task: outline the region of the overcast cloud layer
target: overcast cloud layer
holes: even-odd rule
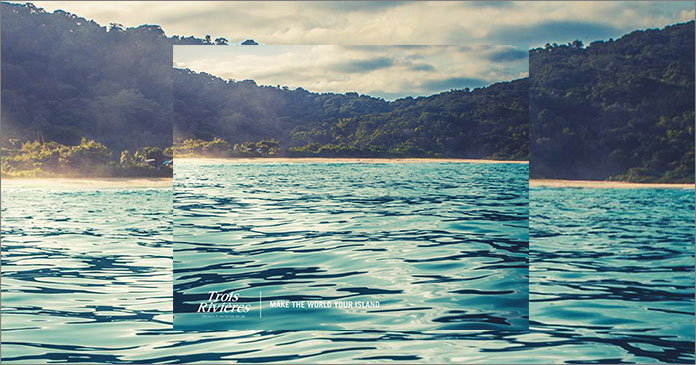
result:
[[[251,79],[261,85],[286,86],[292,89],[299,87],[315,92],[335,92],[342,93],[351,91],[392,100],[401,97],[430,95],[452,89],[474,88],[527,76],[528,64],[528,50],[507,46],[341,46],[319,45],[289,46],[237,46],[174,46],[174,63],[175,67],[207,72],[228,79],[240,80]]]
[[[660,27],[694,18],[694,1],[668,2],[621,1],[571,2],[316,2],[71,2],[38,2],[34,3],[50,11],[61,9],[92,19],[104,25],[115,22],[128,26],[147,24],[160,24],[168,35],[225,37],[235,44],[249,38],[267,44],[423,44],[431,45],[508,44],[523,46],[541,46],[547,42],[566,43],[578,38],[587,43],[593,40],[615,38],[636,29]]]

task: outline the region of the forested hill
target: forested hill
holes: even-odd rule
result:
[[[635,31],[616,40],[594,42],[587,47],[576,41],[568,45],[550,45],[530,51],[530,148],[531,152],[530,173],[532,177],[571,179],[610,179],[636,181],[694,182],[694,21],[686,23],[673,25],[660,30]]]
[[[159,26],[153,25],[125,28],[117,23],[104,26],[65,11],[47,12],[30,4],[13,4],[2,2],[2,143],[6,147],[8,139],[50,141],[71,145],[79,144],[83,137],[94,139],[117,151],[145,146],[168,146],[172,144],[171,103],[171,90],[172,44],[200,44],[227,43],[222,37],[216,40],[178,37],[167,37]]]
[[[183,139],[210,140],[217,137],[237,146],[235,153],[254,152],[259,142],[273,140],[278,143],[278,154],[301,156],[443,156],[526,160],[528,156],[528,84],[527,79],[504,82],[473,90],[454,90],[427,97],[405,98],[391,102],[365,95],[324,93],[315,93],[299,88],[292,90],[276,86],[259,86],[253,80],[238,81],[224,80],[213,75],[177,69],[174,78],[174,116],[175,136]]]
[[[167,37],[160,27],[152,24],[127,29],[115,23],[106,27],[67,12],[48,13],[30,4],[22,5],[2,3],[2,147],[17,150],[22,142],[35,141],[73,145],[96,146],[90,140],[105,144],[117,161],[121,150],[157,146],[162,150],[173,142],[172,120],[178,137],[212,140],[217,136],[239,146],[238,153],[273,152],[300,155],[431,155],[527,159],[527,141],[531,150],[531,173],[534,177],[647,181],[694,181],[694,21],[657,30],[636,31],[617,40],[595,42],[585,48],[579,41],[566,45],[551,45],[530,51],[530,78],[497,84],[482,89],[450,91],[428,97],[402,99],[392,102],[356,94],[322,94],[256,85],[251,81],[229,82],[210,75],[181,70],[171,71],[171,44],[227,44],[224,38]],[[42,147],[31,147],[14,156],[29,168],[34,165],[25,156],[54,157]],[[531,127],[528,137],[527,91],[529,91]],[[142,150],[140,156],[148,160],[152,150]],[[213,145],[224,148],[226,143],[219,140]],[[193,140],[192,146],[210,147]],[[176,93],[172,101],[172,84]]]
[[[113,151],[113,159],[118,160],[119,152],[151,146],[166,147],[172,144],[172,44],[228,44],[224,38],[168,37],[158,25],[125,28],[118,24],[101,25],[76,15],[61,11],[49,13],[31,4],[2,4],[2,146],[14,150],[27,141],[56,142],[65,145],[79,145],[83,137],[103,144]],[[229,83],[210,76],[181,71],[175,73],[177,94],[175,126],[179,136],[209,139],[219,137],[234,143],[257,143],[265,139],[277,138],[282,152],[294,147],[296,154],[359,154],[435,155],[527,159],[527,124],[526,79],[471,91],[453,91],[425,98],[405,99],[390,103],[383,100],[350,93],[343,95],[311,93],[303,90],[288,90],[255,86],[251,82]]]
[[[22,5],[2,3],[2,125],[3,143],[8,139],[50,141],[71,145],[79,143],[82,137],[92,138],[118,150],[148,145],[169,146],[172,140],[171,119],[171,44],[158,26],[145,26],[127,29],[114,25],[108,28],[66,12],[47,13],[30,4]]]

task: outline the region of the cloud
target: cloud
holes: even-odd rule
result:
[[[402,93],[398,93],[390,92],[382,90],[372,90],[368,95],[375,97],[383,98],[383,99],[392,101],[395,100],[404,98],[409,96],[411,95],[406,95]]]
[[[324,9],[329,10],[347,12],[372,12],[385,10],[391,8],[402,6],[409,1],[326,1],[318,3],[314,5]]]
[[[504,44],[515,44],[526,43],[532,45],[542,42],[546,42],[551,39],[566,39],[570,40],[579,39],[602,39],[611,37],[620,32],[614,27],[609,25],[592,22],[572,21],[549,21],[537,24],[522,26],[503,27],[494,31],[491,35],[493,38]]]
[[[426,89],[449,90],[451,89],[476,88],[488,85],[491,83],[481,79],[476,78],[458,77],[453,77],[449,78],[435,80],[429,80],[422,83],[421,86]]]
[[[389,100],[409,96],[425,96],[456,88],[485,86],[494,82],[512,80],[528,70],[527,58],[507,61],[504,65],[488,61],[487,54],[515,51],[526,54],[526,49],[517,49],[506,46],[468,46],[464,47],[448,46],[329,46],[325,45],[309,46],[267,46],[256,47],[232,46],[174,46],[174,64],[179,68],[188,68],[200,72],[207,72],[223,78],[236,80],[253,79],[260,85],[287,86],[292,89],[299,87],[316,92],[331,92],[342,93],[350,91],[381,97]]]
[[[684,1],[536,1],[514,2],[385,1],[349,2],[235,2],[197,1],[167,2],[117,1],[72,1],[48,2],[38,1],[37,5],[51,11],[59,8],[96,21],[104,25],[114,21],[130,27],[145,24],[160,24],[168,35],[225,37],[235,44],[249,38],[268,45],[297,44],[361,44],[374,45],[397,44],[410,45],[417,44],[434,45],[507,44],[525,47],[543,46],[547,42],[566,43],[578,38],[587,43],[598,39],[615,38],[636,29],[653,28],[693,19],[694,15],[694,3]]]
[[[412,64],[409,68],[413,71],[434,71],[435,69],[435,67],[429,64],[425,63],[420,63],[416,64]]]
[[[335,66],[335,70],[342,72],[348,73],[359,72],[368,72],[381,69],[387,68],[394,65],[394,60],[389,57],[379,57],[370,59],[362,60],[358,60],[343,62]]]
[[[528,51],[526,50],[510,48],[505,48],[503,49],[497,50],[487,55],[488,60],[495,62],[508,62],[517,61],[528,57]]]
[[[488,8],[486,7],[494,8],[502,8],[511,7],[515,5],[515,1],[471,1],[469,5],[469,6],[474,7]]]

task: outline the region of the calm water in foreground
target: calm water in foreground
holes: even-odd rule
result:
[[[379,330],[423,332],[437,330],[528,330],[528,193],[526,165],[494,165],[450,163],[404,164],[289,163],[281,164],[193,163],[177,164],[174,191],[174,308],[176,329],[355,330]],[[200,303],[208,301],[211,291],[238,293],[239,304],[252,306],[249,314],[230,316],[195,313]],[[270,308],[270,301],[326,301],[332,308]],[[378,303],[379,308],[336,308],[334,303]]]
[[[2,362],[7,363],[118,363],[325,362],[419,362],[537,363],[590,362],[694,362],[693,191],[667,190],[562,189],[535,188],[530,191],[531,277],[531,332],[522,332],[493,329],[474,331],[201,331],[185,332],[172,330],[172,195],[170,189],[134,189],[66,190],[55,189],[2,189]],[[470,184],[490,182],[489,174],[509,174],[513,186],[519,175],[526,175],[526,165],[474,165],[438,166],[433,164],[407,167],[439,170],[459,167],[471,174]],[[493,228],[501,208],[490,204],[472,212],[478,219],[488,216]],[[485,232],[486,225],[461,220],[464,231]],[[456,229],[457,221],[442,220]]]
[[[530,192],[530,292],[530,317],[549,337],[549,345],[564,351],[567,359],[595,360],[609,363],[638,362],[694,363],[694,190],[649,189],[532,188]]]

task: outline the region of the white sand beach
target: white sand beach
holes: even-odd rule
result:
[[[168,188],[172,187],[172,178],[11,178],[3,177],[0,181],[1,188],[30,188],[81,189],[98,188],[102,189],[107,188]]]
[[[432,158],[318,158],[312,157],[304,158],[274,158],[276,157],[266,158],[264,157],[258,158],[175,158],[174,164],[179,163],[197,162],[208,163],[429,163],[433,162],[450,163],[479,163],[496,164],[505,163],[528,164],[528,161],[493,160],[479,159]]]
[[[662,183],[635,183],[615,181],[600,181],[578,180],[563,180],[541,179],[531,179],[529,183],[530,187],[572,187],[595,188],[617,188],[624,189],[647,188],[678,189],[694,189],[694,184]]]

